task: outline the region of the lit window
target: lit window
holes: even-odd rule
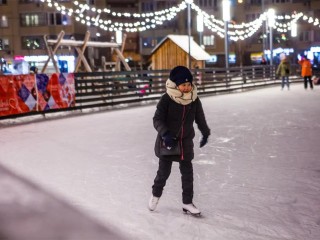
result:
[[[68,25],[69,23],[69,19],[67,15],[64,15],[60,13],[49,13],[48,15],[48,19],[49,25]]]
[[[203,39],[203,44],[207,46],[214,45],[214,35],[209,35],[211,36],[204,36]]]
[[[22,37],[22,48],[25,49],[29,50],[38,49],[44,49],[44,44],[42,36],[30,36],[28,37]]]
[[[150,48],[154,46],[154,39],[150,37],[147,37],[142,39],[143,43],[144,48],[145,47],[149,47]]]
[[[9,39],[4,38],[3,41],[3,45],[4,49],[9,49]]]
[[[4,39],[0,39],[0,50],[8,50],[9,48],[9,39],[3,38]]]
[[[20,16],[21,22],[21,26],[25,27],[34,26],[45,26],[47,23],[46,14],[44,13],[34,13],[28,14],[28,13],[26,14],[21,14]]]
[[[8,27],[8,20],[7,16],[3,16],[5,15],[1,16],[0,21],[0,26],[3,27]]]

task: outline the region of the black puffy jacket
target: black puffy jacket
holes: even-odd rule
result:
[[[182,144],[182,151],[181,156],[163,156],[160,158],[175,161],[185,160],[190,161],[194,158],[194,149],[193,139],[195,135],[193,124],[195,121],[203,136],[210,136],[210,130],[207,124],[200,99],[198,98],[193,102],[187,105],[182,105],[177,103],[171,99],[166,92],[161,98],[157,105],[157,109],[153,118],[153,124],[158,133],[157,138],[155,144],[155,153],[157,157],[160,157],[159,153],[160,149],[160,142],[161,138],[168,130],[173,136],[177,134],[181,126],[184,116],[186,116],[183,126],[179,135],[179,144],[183,143]]]

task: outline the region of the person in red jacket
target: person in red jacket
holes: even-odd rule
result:
[[[309,82],[310,88],[313,89],[313,85],[311,77],[312,77],[312,66],[310,61],[307,57],[303,57],[298,63],[300,64],[301,68],[301,75],[304,79],[304,87],[306,90],[308,86],[308,82]]]

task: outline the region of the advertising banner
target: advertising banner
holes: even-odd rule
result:
[[[36,110],[37,104],[36,98],[35,77],[34,75],[8,75],[6,76],[0,76],[0,116],[4,116],[8,115],[24,113]]]
[[[74,75],[70,73],[59,74],[55,73],[51,75],[43,74],[11,75],[6,75],[0,76],[0,117],[34,111],[46,111],[52,109],[60,109],[75,106],[75,94]]]
[[[53,73],[50,77],[45,74],[37,74],[37,85],[38,93],[39,101],[38,99],[39,105],[39,111],[45,111],[51,109],[58,109],[71,107],[75,106],[75,96],[74,75],[71,73],[63,73],[59,74]]]

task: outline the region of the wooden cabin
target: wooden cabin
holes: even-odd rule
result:
[[[188,35],[168,35],[152,50],[151,57],[151,66],[153,70],[167,69],[171,69],[176,66],[180,65],[188,67],[189,53],[189,39]],[[201,69],[201,68],[205,68],[205,60],[209,60],[210,56],[203,48],[201,48],[191,37],[190,42],[191,69],[193,69],[197,67]]]

